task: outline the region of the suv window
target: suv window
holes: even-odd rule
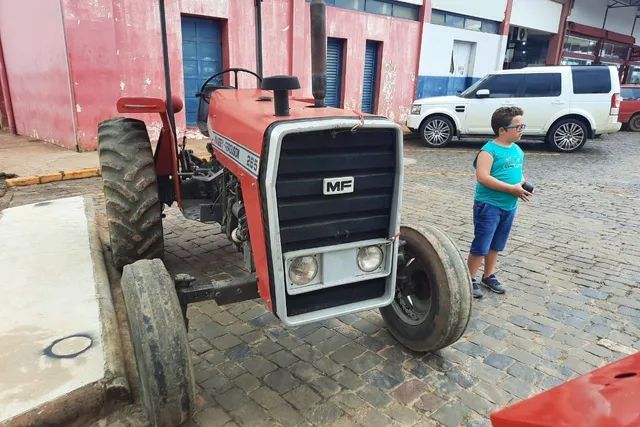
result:
[[[640,88],[622,88],[621,91],[621,95],[623,99],[640,99]]]
[[[521,97],[550,97],[559,96],[561,93],[561,73],[536,73],[534,74],[524,74],[524,89]]]
[[[496,75],[491,75],[476,88],[476,92],[481,89],[488,89],[490,92],[490,98],[510,98],[515,97],[519,90],[523,75],[521,74],[498,74]]]
[[[611,78],[609,69],[605,67],[583,67],[572,67],[573,91],[574,94],[592,94],[609,93],[611,90]]]

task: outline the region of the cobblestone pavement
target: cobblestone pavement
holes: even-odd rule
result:
[[[640,224],[638,199],[640,195],[640,139],[637,134],[620,133],[589,142],[580,153],[558,155],[533,144],[523,144],[527,155],[526,178],[537,186],[533,201],[521,205],[508,248],[499,262],[499,276],[509,289],[505,296],[489,294],[474,303],[472,320],[463,338],[455,345],[432,354],[417,354],[404,349],[389,335],[377,310],[292,329],[285,328],[258,302],[252,301],[221,307],[210,301],[189,307],[191,345],[198,389],[198,411],[190,425],[204,426],[261,425],[361,425],[368,426],[412,425],[489,426],[488,414],[506,404],[520,400],[640,349]],[[403,223],[428,223],[441,227],[452,237],[465,257],[472,237],[471,210],[474,180],[470,164],[481,143],[463,143],[439,150],[423,148],[416,139],[405,143],[406,170]],[[188,272],[205,281],[221,272],[241,268],[242,261],[223,237],[212,235],[218,228],[182,219],[175,209],[169,209],[165,225],[168,269],[173,273]],[[100,179],[28,187],[8,194],[11,206],[67,195],[90,194],[102,204]]]

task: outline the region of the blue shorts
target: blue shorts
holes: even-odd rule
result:
[[[512,225],[516,213],[516,209],[510,210],[505,210],[487,203],[475,200],[473,208],[474,238],[469,252],[474,255],[483,256],[488,254],[489,250],[496,251],[500,251],[504,250]]]

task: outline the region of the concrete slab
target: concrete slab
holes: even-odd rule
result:
[[[23,425],[35,423],[51,425],[94,415],[111,395],[126,396],[128,387],[125,377],[111,296],[91,201],[79,196],[6,209],[0,213],[0,296],[3,308],[0,312],[0,424]]]

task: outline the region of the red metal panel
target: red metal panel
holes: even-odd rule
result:
[[[59,0],[24,0],[0,2],[0,36],[2,40],[8,85],[10,92],[16,129],[19,134],[38,138],[72,149],[76,149],[76,141],[74,129],[74,104],[72,100],[62,17]]]
[[[580,426],[603,427],[636,427],[640,425],[640,352],[613,363],[526,400],[492,414],[491,419],[493,427],[573,427]]]
[[[606,31],[600,28],[597,28],[573,22],[569,22],[568,27],[569,25],[569,31],[580,34],[595,38],[606,38]]]

